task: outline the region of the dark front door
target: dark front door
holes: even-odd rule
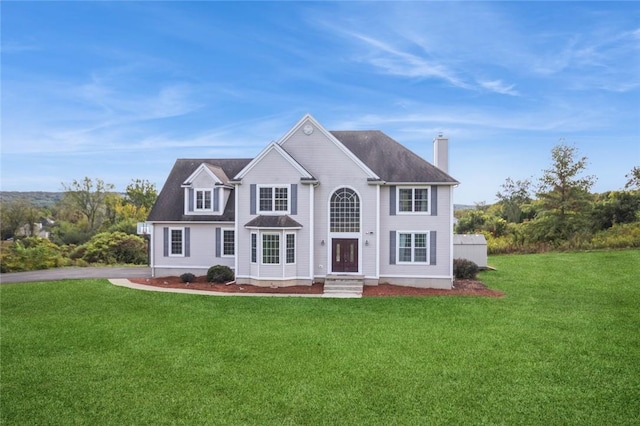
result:
[[[358,272],[358,239],[332,239],[332,272]]]

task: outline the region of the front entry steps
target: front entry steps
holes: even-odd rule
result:
[[[364,284],[364,277],[360,276],[338,275],[333,276],[327,276],[325,279],[323,297],[328,298],[361,298],[362,296]]]

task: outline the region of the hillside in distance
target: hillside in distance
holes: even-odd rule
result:
[[[63,198],[64,192],[29,191],[0,191],[0,202],[2,204],[20,199],[23,199],[38,207],[51,207]]]

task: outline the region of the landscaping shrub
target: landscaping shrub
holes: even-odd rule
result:
[[[110,232],[105,232],[94,235],[90,241],[77,248],[76,252],[83,252],[82,259],[90,263],[117,264],[147,264],[147,256],[146,241],[141,237],[120,232],[108,233]]]
[[[16,272],[46,269],[63,266],[65,262],[61,254],[59,247],[47,239],[36,237],[28,237],[21,240],[16,241],[3,250],[0,260],[0,270],[2,273],[9,272]]]
[[[183,273],[180,277],[182,283],[191,283],[195,281],[196,277],[193,273]]]
[[[479,269],[478,265],[474,262],[470,260],[466,259],[454,259],[453,263],[453,267],[454,277],[457,279],[475,279]]]
[[[207,272],[207,281],[210,282],[220,283],[232,281],[234,280],[234,274],[232,270],[228,266],[220,265],[216,265],[209,268]]]

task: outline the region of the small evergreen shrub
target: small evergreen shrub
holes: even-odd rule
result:
[[[193,273],[186,272],[188,273],[183,273],[180,277],[182,283],[191,283],[195,281],[196,277]]]
[[[478,265],[474,262],[470,260],[466,259],[454,259],[453,264],[453,271],[455,279],[475,279],[479,269]]]
[[[216,265],[209,268],[207,272],[207,281],[210,282],[220,283],[232,281],[234,280],[234,274],[232,270],[228,266],[220,265]]]

